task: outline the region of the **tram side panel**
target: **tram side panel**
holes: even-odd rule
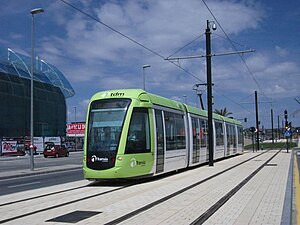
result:
[[[173,171],[187,167],[188,157],[188,142],[187,133],[188,133],[186,117],[183,111],[174,110],[168,108],[155,106],[155,125],[156,129],[155,136],[155,168],[155,174]]]
[[[225,147],[224,142],[225,144],[224,130],[224,126],[223,121],[214,120],[214,128],[215,146],[214,159],[219,159],[224,157],[225,153]]]
[[[183,113],[177,113],[168,111],[164,111],[165,131],[166,146],[165,157],[165,167],[164,167],[166,172],[172,171],[186,167],[187,157],[187,147],[186,128],[186,124],[185,119]]]
[[[208,131],[207,120],[206,118],[194,115],[188,114],[189,128],[190,141],[189,142],[189,166],[195,166],[203,163],[208,161]]]
[[[226,129],[227,142],[226,144],[227,148],[226,155],[224,156],[229,156],[233,154],[234,150],[234,126],[232,124],[226,123]]]
[[[126,135],[126,130],[124,130],[124,137],[128,137],[127,138],[124,151],[123,159],[122,165],[122,171],[125,174],[121,176],[138,176],[148,174],[151,172],[150,168],[153,168],[153,137],[153,123],[151,110],[147,108],[137,107],[133,107],[129,125]],[[123,154],[120,150],[119,155]]]
[[[208,149],[208,137],[207,118],[202,117],[194,115],[188,114],[189,130],[190,139],[189,148],[189,165],[192,166],[198,165],[205,162],[208,162],[208,158],[209,154]],[[237,153],[242,151],[242,147],[239,141],[241,139],[239,136],[238,131],[236,131],[236,125],[226,122],[218,120],[213,120],[214,144],[214,160],[226,157]]]
[[[238,141],[237,148],[237,153],[241,154],[242,152],[243,154],[244,142],[243,127],[241,126],[237,126],[237,136],[238,134],[237,143]]]
[[[155,174],[159,174],[164,172],[165,158],[165,144],[166,146],[165,137],[165,127],[164,122],[163,111],[158,109],[153,109],[154,113],[153,114],[155,118],[154,119],[154,127],[155,131],[154,136],[155,141],[154,160],[154,168]]]

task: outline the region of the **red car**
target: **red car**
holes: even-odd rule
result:
[[[62,156],[68,157],[69,156],[69,152],[65,146],[63,145],[56,145],[52,142],[46,142],[45,144],[45,148],[43,152],[45,158],[47,158],[49,156],[57,157]]]

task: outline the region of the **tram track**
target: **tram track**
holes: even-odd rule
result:
[[[204,223],[207,220],[220,208],[232,197],[246,184],[261,170],[274,158],[279,154],[281,150],[278,151],[278,152],[271,157],[264,163],[253,172],[247,177],[243,180],[231,190],[224,196],[212,206],[205,212],[199,216],[196,220],[195,220],[189,225],[200,225]]]
[[[1,207],[5,206],[19,203],[28,201],[35,200],[41,198],[47,197],[58,194],[65,193],[67,192],[76,190],[81,189],[86,187],[86,185],[83,185],[83,186],[72,188],[64,190],[53,192],[49,193],[36,196],[22,199],[17,200],[5,203],[0,204],[0,208]]]
[[[133,185],[132,183],[131,185],[119,187],[114,189],[110,190],[87,196],[70,201],[58,204],[48,207],[37,210],[12,217],[2,220],[0,220],[0,224],[4,223],[18,219],[32,215],[50,210],[57,208],[58,208],[71,204],[86,200],[97,197],[103,195],[123,189]]]
[[[113,220],[104,224],[113,224],[117,224],[129,219],[147,210],[164,202],[185,192],[199,185],[223,174],[231,170],[260,156],[266,153],[267,151],[259,154],[241,162],[226,169],[219,172],[199,181],[177,191],[168,195],[165,197],[157,200],[131,212]],[[11,221],[19,219],[25,217],[50,210],[59,208],[65,206],[83,201],[104,195],[119,191],[134,185],[141,182],[134,182],[129,184],[109,190],[94,194],[93,194],[62,203],[40,209],[22,214],[12,217],[0,220],[0,224]],[[38,199],[46,197],[50,195],[54,195],[68,192],[85,188],[88,186],[86,185],[78,187],[46,194],[24,199],[22,199],[6,203],[1,204],[0,207],[6,206],[19,203]]]
[[[126,214],[120,217],[106,223],[104,224],[107,225],[113,225],[118,224],[127,220],[154,207],[182,194],[187,191],[198,186],[223,174],[244,164],[264,154],[269,151],[266,151],[241,162],[228,168],[208,177],[199,181],[179,190],[164,197],[148,204],[144,206]],[[282,150],[280,150],[275,154],[256,170],[254,171],[252,176],[250,176],[241,182],[232,192],[227,195],[214,205],[214,208],[210,209],[206,214],[199,217],[198,218],[202,219],[203,216],[204,221],[210,217],[213,213],[217,211],[219,205],[220,208],[222,203],[224,203],[223,204],[246,183],[256,174],[270,161]],[[194,220],[195,224],[200,224],[202,223],[198,223],[198,220]]]
[[[0,203],[0,207],[6,206],[23,202],[34,200],[42,198],[45,198],[51,196],[56,195],[73,191],[86,188],[88,187],[97,186],[97,182],[86,185],[83,185],[78,187],[70,188],[58,191],[56,191],[44,194],[31,197],[17,200],[4,203]],[[128,187],[133,185],[137,183],[138,182],[132,182],[128,184],[125,185]],[[113,186],[113,184],[109,183],[111,184],[107,186]]]

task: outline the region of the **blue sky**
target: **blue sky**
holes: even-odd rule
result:
[[[199,104],[193,89],[193,84],[206,82],[206,65],[205,58],[174,61],[188,72],[187,73],[163,58],[172,54],[196,38],[201,37],[177,53],[174,57],[200,55],[205,55],[205,36],[206,20],[217,20],[217,30],[212,32],[212,53],[222,53],[255,48],[255,53],[246,53],[242,55],[243,61],[239,55],[219,56],[212,58],[212,69],[214,88],[214,109],[226,108],[238,119],[247,118],[247,127],[255,124],[254,90],[258,92],[260,122],[266,127],[271,127],[270,110],[274,110],[274,126],[277,127],[277,116],[282,122],[284,109],[288,110],[290,122],[300,127],[300,105],[293,98],[300,98],[300,46],[299,42],[300,32],[300,2],[296,0],[280,0],[276,1],[266,0],[205,0],[206,4],[214,15],[215,19],[201,0],[136,0],[124,1],[68,0],[69,3],[93,17],[150,49],[156,53],[151,52],[111,30],[59,0],[1,0],[0,19],[0,46],[10,48],[17,52],[30,56],[31,52],[30,34],[31,30],[31,9],[42,7],[46,12],[35,16],[36,42],[35,53],[49,63],[55,65],[67,78],[76,92],[75,96],[67,99],[68,111],[68,122],[74,120],[74,105],[77,110],[77,120],[81,121],[85,119],[88,100],[95,92],[111,89],[134,88],[142,88],[142,66],[148,63],[152,67],[145,69],[146,79],[146,90],[152,93],[182,101],[195,106]],[[206,90],[202,96],[206,105]],[[234,42],[234,48],[226,36],[226,35]]]

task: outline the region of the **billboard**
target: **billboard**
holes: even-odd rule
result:
[[[25,151],[24,138],[3,138],[1,142],[1,154],[15,155],[19,154],[24,155],[25,153]]]
[[[56,145],[61,145],[61,137],[45,137],[44,139],[44,143],[47,142],[52,142]]]
[[[67,124],[67,136],[84,136],[85,130],[85,123],[70,123],[72,124]]]

